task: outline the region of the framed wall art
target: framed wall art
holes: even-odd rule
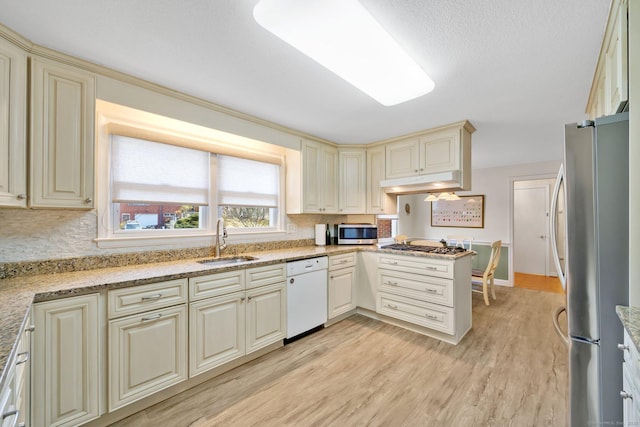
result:
[[[431,203],[431,227],[450,227],[473,228],[484,228],[484,195],[473,195],[471,196],[459,196],[460,200],[438,200]]]

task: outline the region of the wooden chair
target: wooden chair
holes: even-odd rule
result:
[[[501,247],[501,240],[492,242],[491,247],[491,254],[487,265],[484,270],[472,270],[472,285],[482,285],[482,290],[471,289],[475,292],[479,292],[483,293],[485,304],[490,305],[488,294],[488,288],[490,283],[491,295],[494,300],[496,299],[494,285],[494,275],[500,259]]]

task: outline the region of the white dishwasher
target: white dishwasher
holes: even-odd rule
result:
[[[287,339],[297,336],[323,325],[327,320],[327,279],[328,257],[324,256],[287,263]]]

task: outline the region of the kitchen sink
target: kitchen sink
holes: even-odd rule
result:
[[[233,256],[235,257],[215,258],[208,259],[197,261],[197,262],[202,264],[214,266],[221,265],[228,265],[237,264],[249,261],[256,260],[257,258],[249,256]]]

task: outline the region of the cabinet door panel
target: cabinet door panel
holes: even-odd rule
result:
[[[21,207],[26,207],[26,176],[27,172],[26,159],[26,101],[27,87],[26,83],[27,63],[26,55],[22,50],[0,40],[0,206]]]
[[[190,376],[196,375],[244,355],[245,349],[245,292],[239,292],[233,294],[192,303],[190,307],[190,329],[189,333],[190,349]]]
[[[99,368],[99,347],[100,337],[98,295],[88,295],[38,304],[34,305],[34,319],[36,327],[34,335],[33,387],[33,402],[38,402],[33,406],[34,425],[77,425],[99,416],[100,373]]]
[[[246,323],[247,321],[246,331],[247,335],[246,350],[247,354],[283,339],[286,334],[286,296],[285,283],[283,283],[255,289],[247,292]]]
[[[458,129],[454,129],[446,132],[440,132],[424,137],[420,139],[420,150],[421,154],[420,167],[420,174],[426,174],[444,172],[460,169],[460,137]]]
[[[329,280],[329,289],[328,302],[329,308],[328,317],[332,318],[349,311],[355,308],[355,267],[350,267],[330,272]]]
[[[187,328],[186,305],[149,312],[109,322],[109,410],[112,411],[186,379]]]
[[[386,146],[386,179],[401,178],[401,177],[414,176],[418,174],[419,158],[419,140],[414,138],[408,140],[391,143]]]
[[[302,148],[302,158],[303,188],[302,192],[303,204],[303,209],[305,213],[320,212],[324,205],[324,203],[319,185],[322,185],[322,177],[324,174],[320,175],[323,166],[321,158],[322,154],[320,145],[304,141]]]
[[[347,213],[360,214],[364,213],[366,209],[366,156],[364,150],[339,150],[339,212],[343,214]]]
[[[324,197],[324,202],[323,213],[337,213],[339,208],[338,191],[338,184],[339,162],[337,149],[327,146],[323,148],[323,165],[322,163],[323,178],[319,180],[317,175],[316,179],[318,182],[318,188]]]
[[[31,169],[32,177],[30,206],[37,207],[93,208],[94,142],[95,78],[91,75],[63,65],[43,60],[33,60],[32,71],[32,105],[41,107],[31,109]]]

